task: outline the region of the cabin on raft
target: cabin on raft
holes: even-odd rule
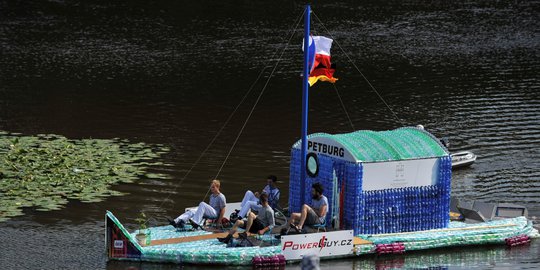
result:
[[[448,151],[435,136],[424,130],[414,127],[406,127],[393,130],[380,132],[364,130],[343,134],[314,133],[308,136],[306,164],[306,179],[302,186],[301,179],[301,140],[293,145],[291,153],[289,197],[289,212],[299,212],[303,203],[311,204],[311,184],[318,182],[322,184],[329,202],[326,226],[336,229],[353,229],[355,235],[404,232],[444,228],[449,225],[449,214],[451,183],[451,158]]]

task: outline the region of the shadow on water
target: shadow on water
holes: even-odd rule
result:
[[[354,259],[336,260],[322,261],[320,265],[321,269],[349,270],[352,269],[375,269],[379,270],[390,269],[483,269],[496,267],[500,265],[504,268],[512,264],[534,265],[540,262],[540,259],[536,256],[540,251],[540,245],[536,243],[530,246],[521,246],[510,249],[499,246],[472,246],[465,249],[461,247],[423,251],[417,251],[402,255],[364,256]],[[144,269],[148,270],[183,269],[198,269],[201,267],[191,266],[182,266],[170,264],[135,263],[133,262],[111,261],[107,263],[107,269],[122,270],[133,270]],[[300,264],[288,264],[285,268],[276,267],[260,268],[263,269],[301,269]],[[252,269],[251,266],[227,267],[227,269]],[[206,267],[209,269],[218,269],[223,267]],[[523,256],[524,252],[529,255]]]
[[[34,268],[125,269],[130,263],[106,263],[103,239],[104,211],[111,210],[130,229],[134,229],[136,212],[143,210],[155,218],[153,226],[163,224],[166,216],[175,216],[185,207],[195,205],[204,197],[210,179],[216,174],[264,82],[260,81],[229,126],[186,179],[182,178],[222,125],[264,66],[272,64],[271,54],[284,46],[288,32],[304,3],[285,1],[242,1],[233,3],[205,0],[168,3],[155,1],[0,1],[0,130],[31,135],[42,133],[60,134],[69,138],[121,138],[136,142],[159,143],[172,148],[163,161],[175,166],[158,168],[156,172],[170,175],[170,180],[141,179],[137,183],[117,185],[112,188],[129,194],[92,204],[70,201],[61,211],[41,212],[26,208],[25,215],[0,224],[0,237],[9,249],[0,253],[0,265],[6,268]],[[423,124],[433,135],[450,137],[452,151],[471,150],[480,157],[472,167],[453,173],[452,194],[464,199],[491,202],[503,201],[527,205],[532,216],[540,216],[540,172],[538,168],[540,137],[540,62],[538,1],[464,1],[423,3],[415,1],[339,1],[330,3],[315,2],[312,7],[337,41],[366,75],[402,121],[409,125]],[[297,35],[285,52],[281,63],[220,176],[228,201],[239,201],[246,189],[261,189],[267,174],[275,174],[282,180],[281,187],[287,189],[290,146],[299,138],[300,101],[301,37]],[[537,243],[528,249],[483,248],[419,253],[391,259],[381,258],[324,262],[325,267],[354,268],[381,268],[386,262],[407,268],[413,262],[434,260],[433,267],[447,267],[443,259],[474,257],[466,262],[449,263],[448,267],[515,268],[540,267]],[[339,49],[334,46],[332,59],[338,66],[338,88],[356,129],[387,130],[400,126]],[[352,130],[331,85],[321,84],[312,89],[309,132],[344,133]],[[314,34],[326,34],[322,25],[314,23]],[[179,266],[144,264],[144,269]]]

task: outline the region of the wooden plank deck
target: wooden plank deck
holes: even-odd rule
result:
[[[219,238],[223,238],[227,236],[229,232],[224,232],[220,233],[215,233],[207,234],[192,236],[174,238],[162,239],[152,240],[149,246],[161,245],[168,244],[172,244],[190,242]],[[239,237],[237,233],[236,232],[233,236],[235,238]]]
[[[359,237],[354,237],[353,240],[353,244],[354,246],[359,245],[363,245],[372,244],[372,242],[361,238]]]
[[[205,240],[220,238],[225,238],[228,234],[226,231],[221,233],[215,233],[207,234],[192,236],[173,238],[152,240],[149,246],[161,245],[168,244],[172,244],[190,242]],[[363,245],[372,244],[372,242],[358,237],[353,237],[353,245]],[[238,239],[238,232],[233,237]]]

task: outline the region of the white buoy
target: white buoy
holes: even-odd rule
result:
[[[302,270],[320,270],[320,259],[317,255],[313,254],[314,255],[305,255],[302,260],[301,267]]]

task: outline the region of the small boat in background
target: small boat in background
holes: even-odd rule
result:
[[[473,164],[476,161],[477,157],[475,154],[469,151],[462,151],[464,152],[460,152],[451,154],[452,166],[453,169],[463,167],[469,166]]]

